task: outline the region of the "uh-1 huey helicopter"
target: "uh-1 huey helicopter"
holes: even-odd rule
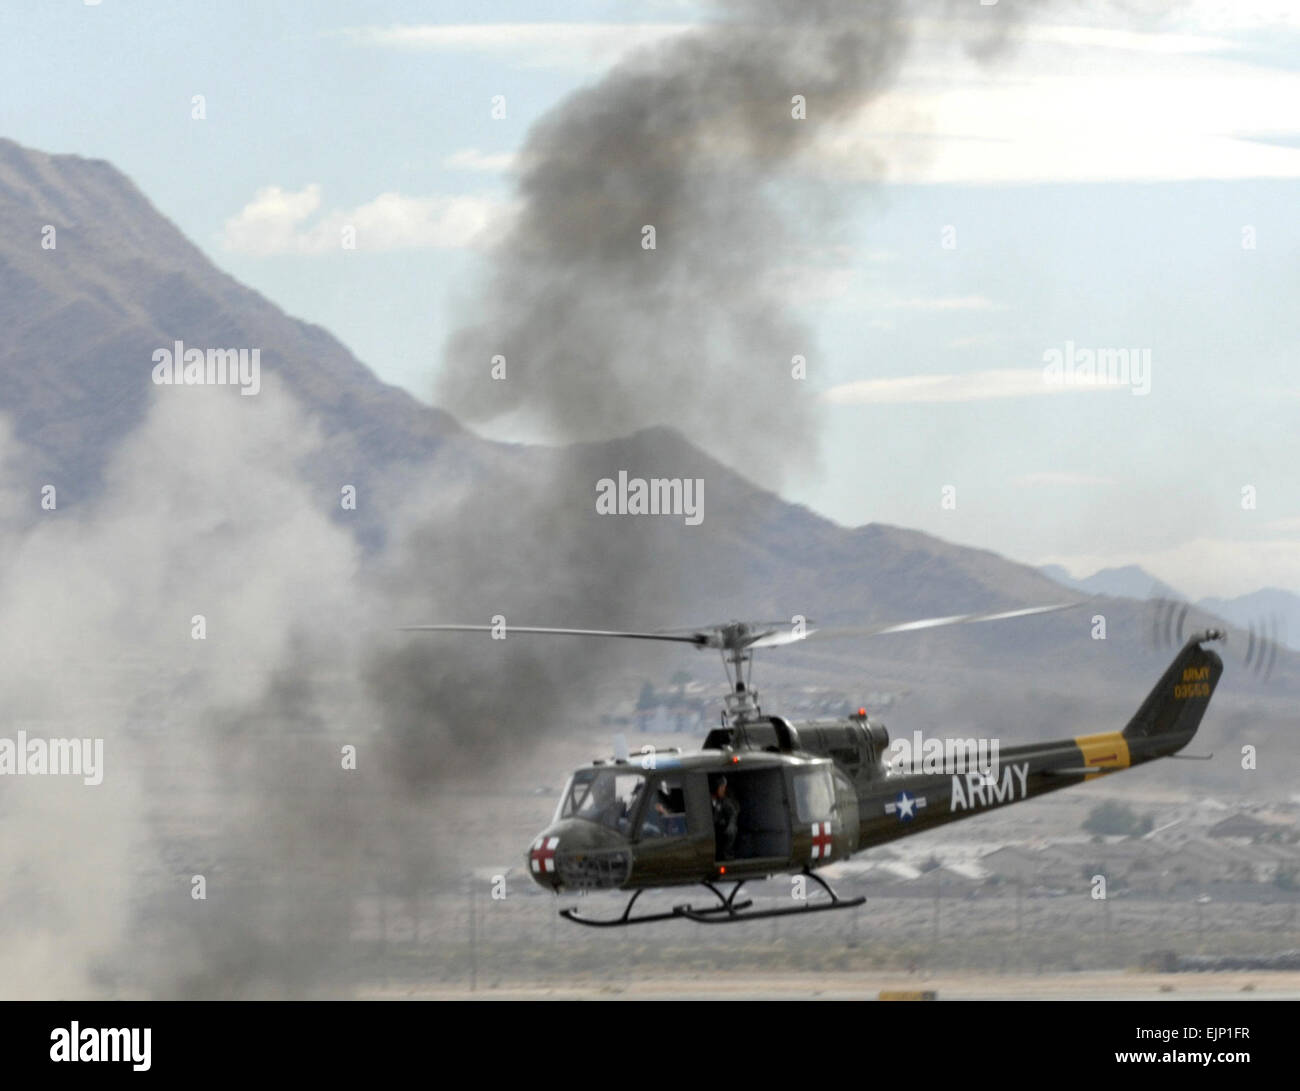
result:
[[[764,714],[750,682],[754,649],[792,644],[819,631],[800,620],[795,623],[732,622],[695,629],[641,632],[510,626],[507,632],[674,642],[720,650],[730,687],[720,721],[695,752],[661,751],[594,761],[571,774],[551,823],[532,841],[526,860],[532,879],[549,891],[630,890],[632,895],[620,917],[593,920],[568,907],[560,915],[585,926],[612,927],[682,918],[702,923],[721,923],[852,908],[867,899],[840,897],[815,870],[869,848],[1177,753],[1193,738],[1224,667],[1221,657],[1203,645],[1226,638],[1220,629],[1193,633],[1123,730],[998,749],[998,764],[968,764],[960,771],[902,771],[885,762],[889,733],[863,709],[846,718],[793,723],[783,717]],[[737,898],[745,882],[798,872],[810,878],[830,897],[798,906],[758,910]],[[868,628],[820,630],[823,635],[870,636],[1031,616],[1080,605],[1073,603],[1000,612],[952,616]],[[631,915],[645,890],[703,884],[718,900],[704,909],[681,903],[668,911]],[[476,625],[407,626],[408,631],[500,633],[500,627]]]

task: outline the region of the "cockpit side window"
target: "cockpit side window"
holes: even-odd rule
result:
[[[556,820],[574,815],[590,793],[591,787],[596,775],[595,770],[580,770],[571,777],[561,800],[555,816]]]
[[[610,769],[600,770],[581,770],[574,774],[561,806],[560,818],[578,817],[596,822],[624,833],[628,832],[645,785],[645,777],[639,774],[625,773]]]
[[[655,784],[641,824],[640,835],[642,839],[679,837],[685,835],[687,831],[685,794],[682,779],[678,777],[664,777]]]

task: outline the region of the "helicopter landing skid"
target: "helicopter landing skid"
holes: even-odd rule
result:
[[[632,909],[643,890],[635,891],[620,917],[611,919],[599,920],[583,917],[573,908],[562,910],[559,914],[567,920],[593,927],[613,927],[678,919],[687,919],[700,923],[719,924],[797,915],[858,907],[866,902],[865,896],[841,899],[823,879],[810,871],[804,871],[805,875],[817,882],[829,895],[831,901],[786,908],[746,912],[753,904],[752,900],[735,901],[745,880],[737,881],[729,895],[724,896],[715,885],[707,881],[701,883],[718,898],[719,904],[702,909],[695,909],[689,904],[676,905],[669,911],[632,917]]]
[[[632,917],[632,909],[643,890],[634,891],[622,914],[617,918],[600,920],[581,916],[575,907],[561,910],[559,915],[565,919],[592,927],[615,927],[685,918],[709,920],[715,914],[733,914],[752,905],[750,900],[736,902],[735,898],[744,881],[737,882],[730,895],[726,896],[712,883],[703,880],[702,884],[718,898],[720,904],[705,909],[695,910],[688,904],[674,906],[670,911]]]
[[[865,904],[867,897],[840,898],[827,882],[813,872],[805,869],[803,874],[820,885],[830,897],[830,902],[806,903],[797,907],[739,912],[753,902],[730,906],[730,898],[727,905],[703,911],[694,911],[688,906],[680,907],[682,916],[699,923],[727,923],[801,915],[811,913],[854,908]],[[732,891],[731,898],[735,897],[744,881],[740,880]],[[726,914],[721,916],[721,909],[726,909]]]

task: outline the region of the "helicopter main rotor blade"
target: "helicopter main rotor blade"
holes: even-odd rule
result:
[[[749,642],[748,646],[756,648],[781,646],[799,642],[818,632],[823,631],[807,625],[799,631],[787,624],[782,629],[763,634]]]
[[[735,653],[747,648],[776,647],[800,642],[815,634],[822,638],[861,638],[949,626],[1026,617],[1074,608],[1082,603],[1077,602],[994,612],[944,616],[876,626],[814,628],[806,621],[799,627],[778,622],[733,622],[689,630],[665,630],[654,632],[499,625],[469,625],[447,624],[404,626],[401,631],[515,633],[628,639],[683,643],[698,647],[720,648]]]
[[[1074,602],[1004,611],[946,616],[921,619],[901,623],[862,627],[833,627],[816,630],[820,637],[829,638],[869,637],[930,629],[961,624],[968,624],[1011,619],[1050,613],[1075,608],[1083,603]]]
[[[400,631],[455,632],[499,632],[507,635],[517,633],[636,639],[685,643],[698,646],[708,644],[710,634],[702,632],[685,635],[658,633],[519,626],[504,624],[500,626],[439,624],[429,625],[402,626]]]

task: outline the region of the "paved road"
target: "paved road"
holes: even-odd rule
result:
[[[484,986],[473,992],[465,985],[410,991],[378,990],[365,994],[373,998],[454,999],[713,1000],[876,1000],[881,990],[936,990],[939,1000],[1151,1000],[1155,1001],[1300,999],[1300,972],[1261,973],[1152,974],[1102,972],[1052,975],[956,975],[927,978],[887,975],[793,975],[786,977],[733,975],[721,982],[715,977],[663,978],[625,985],[575,982],[551,985]]]

